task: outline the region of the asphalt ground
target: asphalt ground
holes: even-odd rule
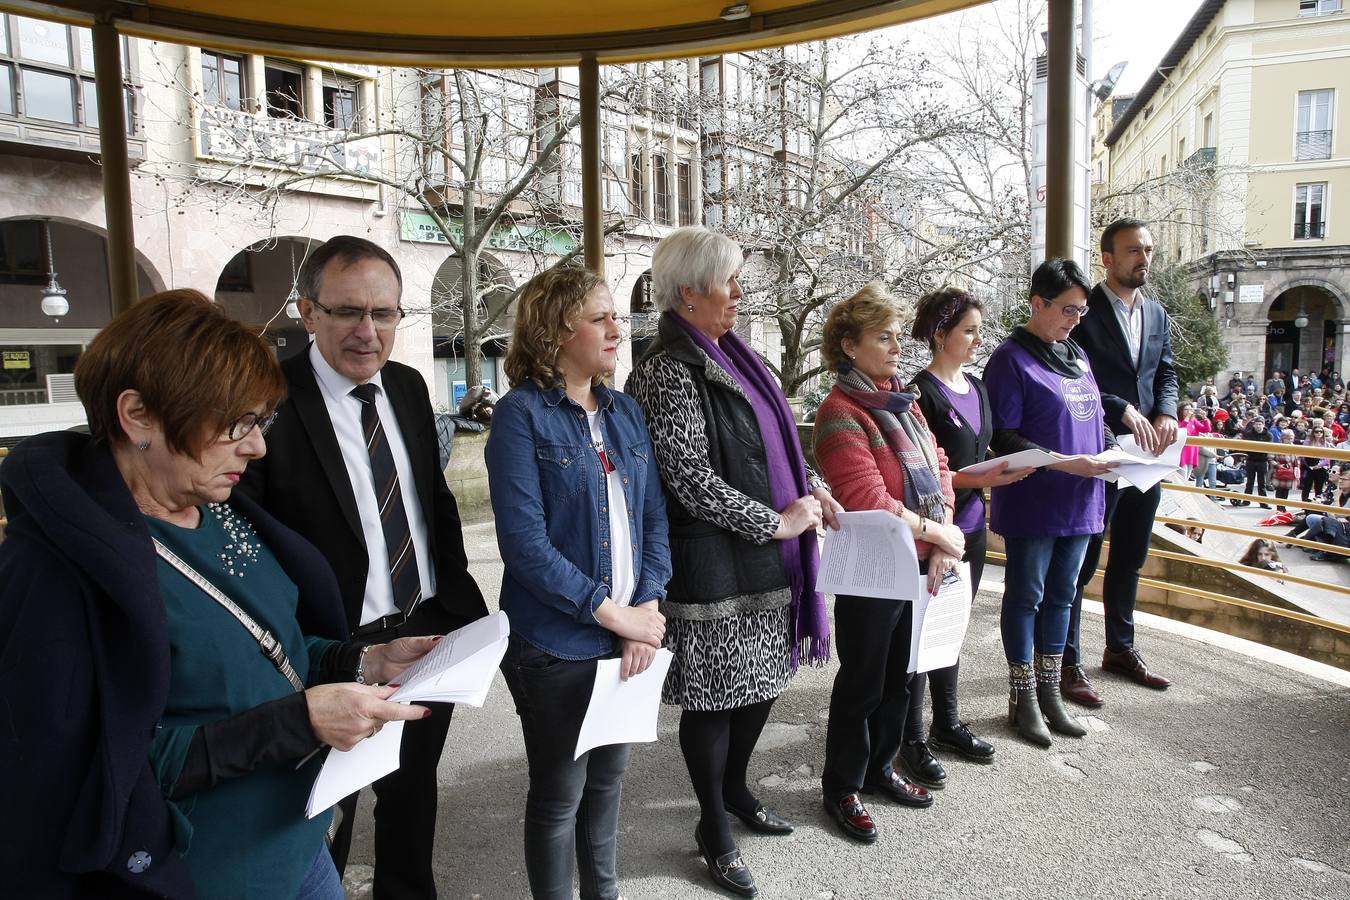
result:
[[[788,837],[753,836],[736,822],[732,830],[765,898],[1178,898],[1182,900],[1350,898],[1350,675],[1199,629],[1144,617],[1136,643],[1152,667],[1175,680],[1172,689],[1157,693],[1089,666],[1107,705],[1082,719],[1091,732],[1085,739],[1058,738],[1048,751],[1024,743],[1008,729],[1006,673],[998,630],[999,570],[993,569],[976,605],[962,663],[962,718],[997,747],[996,763],[984,766],[946,759],[949,782],[928,810],[904,809],[875,798],[869,805],[882,835],[875,845],[859,845],[841,836],[821,808],[819,780],[834,665],[801,671],[778,701],[751,765],[752,786],[762,801],[798,825]],[[457,709],[440,770],[440,808],[435,862],[441,898],[527,898],[522,845],[526,767],[519,725],[506,687],[499,675],[483,709]],[[628,899],[729,897],[712,885],[692,841],[697,808],[677,742],[678,709],[662,708],[659,742],[635,746],[624,788],[618,863],[622,891]],[[346,881],[351,900],[368,897],[372,858],[371,797],[363,793]],[[501,573],[491,522],[465,528],[472,569],[494,609]],[[1087,659],[1100,652],[1101,616],[1089,604],[1084,617]]]

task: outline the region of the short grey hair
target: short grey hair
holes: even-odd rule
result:
[[[682,301],[680,291],[682,287],[688,287],[700,293],[709,293],[714,285],[727,281],[744,264],[744,256],[740,247],[728,237],[699,226],[688,226],[677,229],[660,241],[652,258],[652,302],[660,312],[674,311]]]

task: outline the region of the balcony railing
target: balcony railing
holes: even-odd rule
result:
[[[1295,160],[1316,160],[1327,159],[1331,158],[1332,142],[1332,131],[1327,129],[1322,131],[1303,131],[1296,134]]]
[[[1187,157],[1183,162],[1183,167],[1188,168],[1211,168],[1216,164],[1217,156],[1217,152],[1215,147],[1201,147]]]
[[[1325,237],[1325,221],[1314,221],[1310,222],[1295,223],[1293,235],[1294,239],[1321,239]]]

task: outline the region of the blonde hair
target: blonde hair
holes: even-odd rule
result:
[[[824,361],[829,369],[837,371],[841,363],[847,359],[842,344],[845,339],[859,341],[866,332],[884,329],[892,323],[905,318],[903,305],[888,292],[880,282],[872,282],[832,309],[824,326],[820,350]]]
[[[570,334],[580,316],[588,295],[596,288],[605,284],[603,278],[595,272],[572,266],[561,266],[544,271],[531,278],[522,289],[517,304],[516,316],[505,363],[506,373],[512,384],[521,384],[528,380],[543,388],[556,387],[564,382],[564,375],[558,367],[558,355],[566,333]]]

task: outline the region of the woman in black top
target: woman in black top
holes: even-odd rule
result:
[[[1268,454],[1264,452],[1248,452],[1246,463],[1247,476],[1244,492],[1250,494],[1255,481],[1260,497],[1267,497],[1266,484],[1266,472],[1268,464]],[[1257,416],[1241,435],[1243,440],[1269,443],[1273,440],[1266,428],[1264,419]],[[1262,503],[1261,508],[1269,509],[1269,505]]]
[[[978,589],[987,551],[983,488],[1011,483],[1027,476],[1033,470],[1007,471],[1006,463],[978,475],[960,473],[959,469],[984,460],[992,434],[992,418],[984,382],[962,370],[973,361],[981,343],[982,303],[965,291],[947,288],[925,295],[920,301],[911,337],[926,342],[932,352],[932,362],[914,378],[918,402],[936,441],[946,454],[956,490],[956,505],[953,521],[965,534],[965,562],[969,563],[972,599]],[[931,744],[977,762],[992,763],[995,749],[977,737],[959,720],[957,694],[959,663],[916,676],[911,684],[909,714],[900,759],[914,779],[932,788],[942,788],[946,780],[946,771],[931,753],[923,731],[923,697],[925,684],[931,681],[933,713]]]

